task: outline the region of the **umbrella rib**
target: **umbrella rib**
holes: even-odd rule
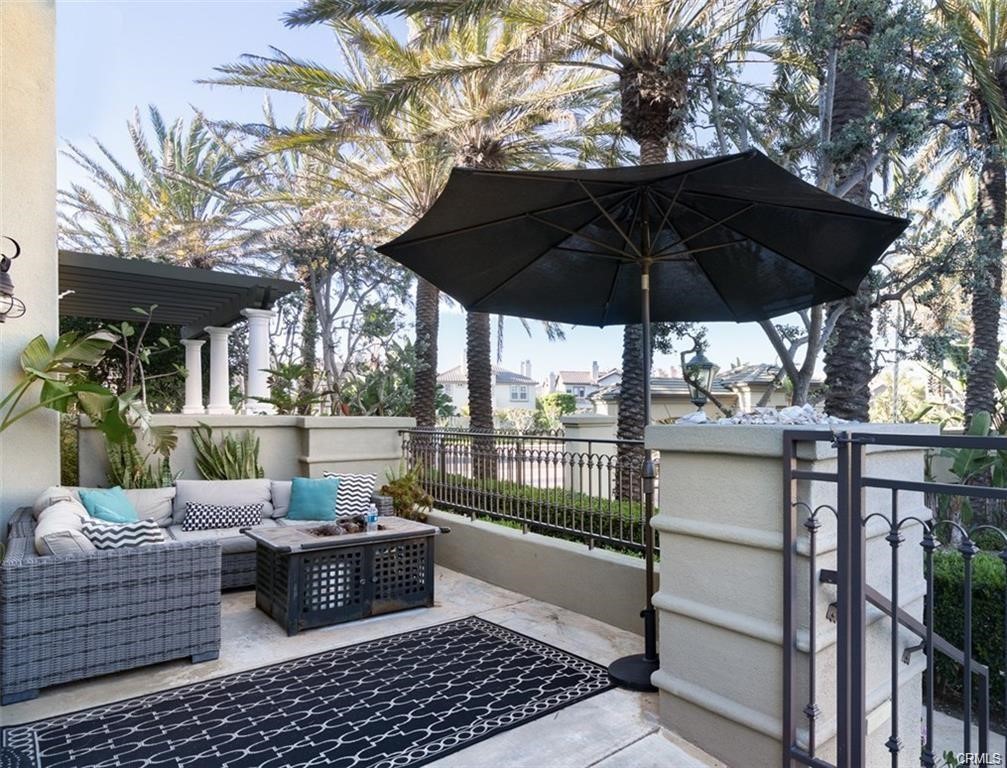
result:
[[[525,211],[509,216],[448,231],[436,233],[394,243],[395,247],[406,245],[412,245],[439,239],[521,219],[533,214],[548,213],[585,204],[585,199],[578,200],[530,211]],[[605,198],[618,195],[626,195],[633,190],[621,189],[600,195],[599,198]]]
[[[789,256],[778,251],[772,248],[755,238],[745,233],[741,233],[747,239],[769,252],[803,269],[833,286],[848,294],[852,294],[849,289],[834,279],[807,265],[799,262]],[[713,219],[709,215],[683,202],[679,202],[680,205],[699,215],[709,219]],[[730,230],[736,232],[738,230]]]
[[[665,262],[674,260],[674,257],[688,255],[705,252],[737,245],[742,245],[746,242],[745,238],[732,241],[678,251],[673,252],[663,249],[654,257],[655,261]]]
[[[672,210],[677,203],[678,198],[684,187],[684,185],[690,175],[687,173],[682,176],[681,181],[676,191],[663,215],[662,219],[657,231],[659,232],[663,230],[669,220]],[[649,184],[646,189],[647,196],[655,198],[654,191]],[[657,200],[654,199],[654,203],[660,207]]]
[[[797,210],[852,218],[871,219],[883,222],[894,222],[895,218],[866,209],[862,212],[856,211],[837,211],[825,208],[818,208],[805,205],[758,200],[757,204],[771,207]],[[752,202],[748,199],[724,194],[694,190],[690,190],[687,194],[739,202]],[[848,205],[859,208],[860,207],[846,201],[841,201]]]
[[[609,251],[616,256],[631,261],[633,260],[624,252],[599,240],[587,236],[574,230],[542,218],[532,213],[528,213],[524,215],[535,221],[554,228],[573,236],[596,245]]]
[[[618,280],[619,275],[624,262],[616,263],[616,268],[614,272],[613,277],[605,303],[601,320],[601,326],[605,325]]]
[[[610,224],[619,234],[630,248],[635,252],[638,258],[642,258],[641,252],[610,214],[601,204],[595,196],[589,192],[583,183],[578,180],[578,184],[582,190],[591,200]]]
[[[626,259],[625,255],[621,254],[615,256],[599,252],[568,248],[560,246],[552,246],[548,249],[544,250],[477,299],[469,304],[466,308],[471,308],[491,297],[541,258],[550,250],[563,250],[591,255],[601,258],[611,259],[622,261]],[[588,221],[585,226],[594,223],[598,218],[600,214],[596,214],[593,218]],[[544,223],[555,227],[559,226],[545,220],[539,220]],[[592,240],[581,235],[575,236],[591,241]],[[597,244],[607,248],[602,242]]]

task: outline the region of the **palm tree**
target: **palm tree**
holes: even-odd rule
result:
[[[515,34],[510,50],[484,61],[461,55],[456,60],[467,76],[480,66],[491,70],[522,63],[569,72],[582,68],[597,75],[607,92],[616,96],[622,132],[639,143],[641,164],[666,162],[669,148],[679,155],[687,149],[682,130],[694,102],[689,91],[702,62],[708,71],[721,67],[738,47],[752,36],[762,12],[757,2],[724,3],[713,0],[695,0],[686,3],[667,0],[588,0],[574,5],[551,0],[505,0],[417,7],[406,0],[374,3],[369,0],[311,0],[288,17],[288,24],[303,24],[371,12],[405,15],[423,27],[416,41],[425,46],[460,34],[460,30],[479,26],[491,14],[514,21],[522,35]],[[622,382],[620,388],[618,435],[622,440],[641,441],[644,429],[643,372],[642,367],[642,328],[632,324],[624,329]],[[619,448],[622,466],[639,466],[644,455],[641,446],[625,443]],[[635,481],[630,471],[621,474],[621,494],[627,498],[635,495]]]
[[[401,43],[381,24],[338,18],[325,19],[362,55],[388,62],[389,75],[346,103],[343,114],[322,132],[292,140],[320,146],[352,142],[365,148],[370,142],[387,143],[381,127],[397,120],[408,124],[416,143],[448,148],[453,163],[481,168],[548,167],[554,164],[554,152],[581,148],[561,128],[574,124],[598,91],[597,77],[590,74],[533,78],[531,65],[516,63],[507,67],[498,65],[519,40],[516,25],[486,19],[452,29],[439,41],[418,46]],[[466,321],[471,424],[474,430],[491,432],[493,428],[493,413],[490,318],[471,312]],[[287,90],[302,74],[311,80],[303,89],[317,97],[320,81],[342,79],[334,73],[322,73],[317,65],[284,57],[246,62],[243,72],[230,71],[229,83],[252,66]],[[429,308],[431,293],[422,285],[421,302]],[[421,120],[410,108],[422,104]],[[426,321],[419,331],[432,326]]]
[[[295,92],[304,96],[314,118],[298,120],[286,130],[269,119],[266,125],[251,128],[261,141],[260,153],[265,161],[277,156],[302,156],[311,160],[310,176],[328,185],[331,193],[321,199],[333,199],[332,190],[348,191],[381,213],[386,231],[402,231],[426,212],[445,183],[454,159],[441,142],[429,140],[428,113],[420,99],[406,100],[393,115],[374,116],[352,141],[346,141],[330,128],[345,121],[345,108],[400,74],[395,57],[383,58],[380,50],[353,45],[351,31],[344,27],[335,38],[347,71],[346,75],[276,52],[273,57],[246,56],[242,62],[217,68],[223,74],[213,82]],[[419,428],[436,426],[437,348],[440,296],[437,288],[423,279],[417,279],[415,303],[416,359],[413,410]],[[320,199],[303,199],[299,205],[313,205]]]
[[[961,0],[957,2],[938,2],[938,13],[954,36],[967,77],[968,98],[963,107],[960,122],[945,126],[935,141],[939,146],[956,131],[966,130],[968,147],[963,149],[960,143],[950,142],[943,145],[950,149],[941,165],[948,170],[938,187],[938,193],[951,188],[969,167],[966,156],[977,158],[978,170],[974,224],[974,250],[967,287],[971,295],[972,335],[966,382],[965,421],[978,411],[992,412],[995,404],[996,367],[999,351],[999,327],[1002,305],[1003,263],[1003,243],[1007,189],[1003,152],[1007,144],[1007,3],[1002,0]]]
[[[95,156],[70,143],[64,154],[87,172],[90,184],[75,183],[59,193],[60,242],[66,247],[121,256],[153,259],[202,268],[237,264],[242,258],[246,240],[254,234],[241,210],[230,203],[227,194],[244,184],[244,174],[225,138],[212,132],[201,115],[193,116],[187,127],[181,118],[167,125],[157,107],[149,106],[149,119],[154,141],[147,137],[138,111],[127,125],[134,153],[130,163],[118,160],[101,141],[94,140],[99,153]]]

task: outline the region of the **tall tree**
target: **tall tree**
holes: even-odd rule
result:
[[[862,205],[878,204],[890,213],[903,213],[918,193],[920,176],[910,161],[937,122],[944,119],[956,93],[954,68],[947,66],[946,39],[927,17],[927,8],[914,0],[892,4],[883,0],[824,0],[816,3],[786,2],[777,8],[778,42],[772,47],[777,71],[753,136],[777,161],[821,188]],[[874,312],[887,301],[898,300],[941,264],[913,258],[866,279],[854,298],[800,313],[802,326],[788,326],[766,321],[762,325],[792,383],[793,403],[807,402],[820,354],[826,352],[827,410],[834,415],[863,420],[868,419],[869,383],[879,369],[873,345]],[[874,181],[881,180],[880,190],[872,191]],[[797,350],[803,350],[803,361],[796,361]]]
[[[577,125],[577,115],[598,92],[597,77],[587,73],[532,77],[537,66],[526,63],[503,64],[519,39],[517,25],[486,18],[450,29],[441,39],[417,44],[402,43],[377,23],[353,20],[354,13],[342,4],[309,17],[294,14],[292,23],[330,22],[360,50],[396,64],[396,76],[385,80],[353,100],[324,135],[314,136],[314,143],[346,140],[367,141],[360,135],[382,121],[397,119],[405,105],[421,100],[426,111],[419,142],[433,141],[450,148],[453,160],[458,164],[484,168],[547,167],[554,163],[554,151],[571,147],[570,127]],[[470,415],[474,429],[492,431],[493,422],[490,321],[474,312],[467,320]],[[311,74],[317,84],[318,66],[301,63]]]
[[[1005,174],[1004,151],[1007,146],[1007,111],[1004,104],[1007,91],[1007,3],[1002,0],[961,0],[957,2],[938,2],[938,12],[954,37],[967,78],[968,98],[956,120],[948,123],[947,128],[966,132],[967,146],[951,143],[959,159],[970,161],[968,165],[976,169],[977,184],[974,226],[974,247],[971,268],[964,287],[970,292],[972,333],[966,381],[965,414],[967,420],[979,410],[992,412],[995,404],[996,365],[999,352],[999,328],[1002,306],[1003,268],[1003,243],[1005,219]]]
[[[63,153],[87,173],[88,183],[74,183],[59,192],[59,235],[62,246],[126,257],[154,259],[203,268],[239,265],[245,257],[247,242],[256,235],[245,212],[229,200],[228,193],[239,189],[246,179],[226,138],[213,132],[198,113],[186,124],[181,118],[167,124],[158,109],[150,105],[148,117],[153,136],[149,138],[138,110],[127,124],[134,156],[127,161],[117,159],[104,144],[96,140],[97,154],[91,154],[71,143]]]

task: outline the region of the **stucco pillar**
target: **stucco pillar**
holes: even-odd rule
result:
[[[185,402],[182,409],[182,414],[202,414],[207,412],[203,402],[202,377],[202,364],[201,349],[206,340],[186,339],[181,342],[185,348],[185,366],[186,370],[185,383]]]
[[[270,366],[270,324],[276,313],[272,310],[254,309],[245,309],[240,313],[248,319],[248,359],[246,381],[246,403],[244,409],[246,413],[261,413],[270,414],[275,413],[275,408],[270,404],[254,399],[269,397],[268,375],[266,371]]]
[[[204,328],[210,339],[210,382],[209,401],[205,413],[212,415],[219,415],[233,414],[234,410],[230,404],[229,346],[228,342],[229,336],[233,329],[229,327],[211,327]]]
[[[52,344],[58,335],[58,273],[56,231],[56,160],[57,156],[55,34],[56,12],[54,3],[36,0],[29,2],[0,2],[0,179],[0,234],[18,240],[22,251],[10,271],[16,295],[26,306],[26,315],[0,324],[0,392],[6,394],[21,381],[20,355],[25,346],[40,333]],[[33,500],[42,488],[60,482],[58,415],[50,409],[39,409],[0,434],[0,540],[4,539],[7,518],[14,509]],[[36,387],[21,402],[26,407],[39,399]],[[14,247],[4,239],[0,251],[11,254]]]
[[[780,766],[783,762],[783,594],[784,526],[782,427],[741,425],[673,426],[648,427],[645,445],[660,452],[660,510],[652,524],[661,533],[660,588],[653,599],[659,615],[660,668],[651,679],[659,691],[661,724],[731,766]],[[836,710],[836,625],[826,619],[829,604],[836,599],[836,587],[818,583],[809,590],[809,533],[799,524],[797,583],[798,710],[809,704],[808,668],[813,648],[816,674],[816,756],[835,762]],[[868,768],[893,764],[885,744],[891,721],[890,619],[868,605],[866,640],[867,723]],[[915,653],[908,664],[899,664],[899,731],[905,747],[899,756],[899,767],[918,766],[923,654]],[[905,524],[899,559],[899,606],[921,620],[925,586],[921,548],[922,524]],[[918,448],[867,446],[866,474],[873,477],[924,480],[924,451]],[[866,525],[867,583],[888,597],[891,593],[891,555],[888,523],[877,516]],[[835,516],[823,510],[815,541],[816,569],[836,569],[837,529]],[[801,469],[826,473],[837,472],[836,450],[827,442],[801,443],[797,455]],[[812,505],[836,504],[836,483],[799,481],[796,500]],[[921,493],[899,492],[899,518],[929,519]],[[891,493],[872,488],[866,492],[864,515],[891,515]],[[861,425],[860,432],[938,433],[937,425]],[[898,632],[901,647],[915,646],[919,639],[905,631]],[[807,743],[807,719],[798,723],[798,742]],[[817,617],[814,644],[810,643],[810,611]]]

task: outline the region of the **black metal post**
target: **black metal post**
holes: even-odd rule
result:
[[[654,544],[651,523],[655,482],[655,469],[649,453],[645,453],[642,471],[644,514],[644,530],[646,589],[645,609],[641,613],[644,623],[644,653],[620,658],[613,662],[608,668],[609,677],[616,684],[634,690],[653,692],[657,690],[650,681],[651,676],[659,667],[659,658],[657,650],[657,629],[656,614],[652,600],[654,589]],[[650,288],[650,262],[645,258],[641,264],[641,302],[644,414],[644,426],[650,425],[651,401],[650,371],[651,367]]]

